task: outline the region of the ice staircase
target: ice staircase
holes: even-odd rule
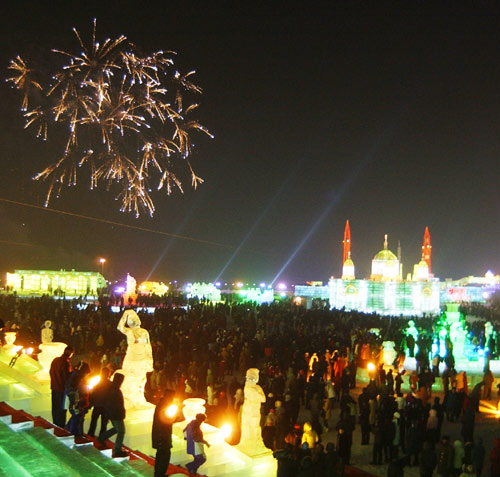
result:
[[[35,427],[33,421],[28,421],[21,423],[12,423],[10,417],[0,417],[0,452],[2,456],[2,470],[7,475],[56,477],[71,476],[122,476],[126,477],[153,476],[153,467],[145,462],[137,459],[130,462],[128,458],[116,459],[110,459],[111,449],[99,451],[90,443],[79,443],[75,442],[74,436],[58,436],[54,433],[54,429],[45,429],[41,427]]]
[[[0,402],[0,477],[14,476],[25,477],[31,476],[40,477],[98,477],[102,476],[139,477],[152,477],[154,473],[154,459],[143,453],[124,447],[128,457],[112,458],[112,442],[104,446],[87,437],[76,437],[68,432],[39,417],[34,417],[22,410],[17,410],[4,402]],[[276,475],[276,461],[271,456],[250,458],[234,448],[222,442],[216,442],[215,428],[208,426],[205,432],[207,440],[213,444],[207,451],[208,462],[200,469],[207,477],[271,477]],[[184,467],[192,458],[185,453],[186,445],[181,433],[174,431],[171,463],[168,476],[190,475]],[[371,477],[370,474],[348,466],[345,470],[346,477]]]
[[[14,476],[55,477],[105,477],[117,476],[124,477],[152,477],[154,472],[154,460],[138,452],[126,449],[128,457],[112,458],[112,448],[97,449],[92,440],[76,437],[41,418],[34,418],[23,411],[18,411],[4,403],[0,403],[0,477]],[[188,474],[186,470],[172,465],[168,472],[173,475]]]

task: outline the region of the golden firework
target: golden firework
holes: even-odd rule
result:
[[[122,211],[134,212],[138,216],[143,209],[153,215],[155,209],[150,190],[164,188],[169,195],[175,185],[182,193],[182,184],[176,172],[179,160],[188,168],[194,189],[203,181],[195,173],[190,161],[193,146],[191,137],[192,131],[200,131],[212,137],[210,133],[189,115],[198,107],[198,103],[187,101],[186,96],[200,95],[202,89],[190,81],[193,71],[183,75],[175,69],[172,52],[159,51],[148,56],[139,55],[137,48],[122,35],[115,40],[107,39],[101,44],[96,39],[96,20],[94,26],[90,47],[86,46],[78,31],[74,30],[81,49],[79,55],[57,49],[52,51],[61,62],[51,71],[39,71],[18,56],[8,66],[13,73],[8,81],[23,94],[22,107],[26,120],[26,127],[36,127],[38,137],[47,139],[52,129],[62,130],[67,135],[60,158],[37,174],[34,179],[47,180],[49,184],[46,201],[47,206],[54,192],[58,197],[63,187],[75,185],[82,171],[90,171],[90,188],[94,189],[103,184],[108,190],[117,186]]]

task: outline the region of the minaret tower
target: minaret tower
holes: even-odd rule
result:
[[[431,248],[432,250],[430,234],[428,228],[426,225],[424,236],[422,250],[422,259],[427,263],[429,271],[429,275],[431,272]]]
[[[351,243],[349,222],[347,219],[344,234],[343,247],[342,280],[355,280],[355,267],[353,262],[351,258]]]
[[[344,264],[349,257],[350,259],[351,241],[350,230],[349,221],[347,220],[346,222],[344,234],[343,247],[343,257],[342,264]]]
[[[400,242],[398,239],[397,256],[399,263],[399,279],[402,280],[403,274],[402,255],[402,251]]]

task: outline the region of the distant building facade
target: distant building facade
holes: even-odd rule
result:
[[[17,293],[18,295],[33,296],[47,294],[55,296],[98,296],[99,290],[107,287],[107,283],[104,277],[98,272],[82,272],[73,270],[69,271],[63,270],[56,271],[48,270],[15,270],[14,273],[7,273],[6,286],[7,291]]]
[[[375,313],[383,315],[402,316],[421,316],[425,314],[440,314],[440,282],[430,274],[431,253],[430,235],[427,227],[424,236],[424,244],[422,248],[422,259],[414,268],[413,275],[406,280],[402,280],[402,269],[399,246],[397,256],[388,249],[387,234],[384,238],[384,248],[374,256],[371,266],[371,274],[369,279],[355,279],[355,266],[351,256],[351,237],[349,223],[347,222],[343,240],[344,247],[342,276],[338,279],[331,278],[327,286],[316,287],[296,286],[295,295],[306,298],[308,304],[315,298],[323,299],[327,294],[331,308],[339,309],[354,310],[366,313]]]

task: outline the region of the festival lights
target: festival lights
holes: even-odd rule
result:
[[[173,418],[177,415],[179,408],[176,404],[171,404],[170,407],[169,405],[165,411],[165,413],[168,418]]]
[[[231,435],[232,431],[232,427],[230,424],[226,423],[224,424],[223,424],[220,430],[221,434],[222,435],[224,439],[228,439]]]
[[[182,192],[182,183],[176,172],[175,158],[189,170],[194,189],[204,181],[193,170],[190,159],[193,148],[192,131],[199,131],[213,137],[200,123],[190,117],[199,104],[187,100],[186,94],[200,95],[202,89],[190,81],[194,71],[182,75],[174,66],[174,52],[157,51],[148,56],[143,55],[124,35],[100,42],[96,38],[96,20],[90,45],[85,44],[78,31],[74,29],[81,51],[74,53],[53,49],[53,60],[41,59],[40,64],[51,64],[51,71],[44,71],[18,56],[10,62],[9,69],[13,74],[8,80],[22,95],[21,109],[26,120],[25,128],[35,127],[36,135],[44,140],[55,132],[66,135],[59,158],[35,176],[36,180],[49,180],[46,206],[54,194],[59,197],[63,186],[74,186],[84,167],[90,172],[90,190],[103,184],[105,188],[118,190],[117,198],[121,203],[121,210],[139,215],[142,209],[153,215],[155,209],[150,191],[165,188],[168,195],[175,186]]]
[[[93,389],[101,380],[101,376],[97,375],[92,377],[88,380],[87,387],[89,391]]]
[[[15,273],[7,273],[6,285],[20,295],[53,293],[63,295],[83,296],[87,295],[96,296],[99,289],[105,288],[107,284],[104,278],[100,273],[90,272],[83,272],[59,270],[60,271],[44,270],[15,270]]]

